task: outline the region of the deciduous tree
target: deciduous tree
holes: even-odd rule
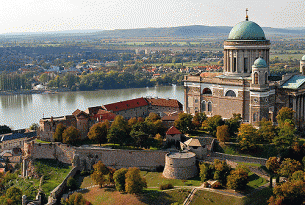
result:
[[[223,126],[218,126],[217,129],[216,135],[217,139],[221,142],[224,142],[229,141],[230,137],[230,134],[228,125],[221,125]]]
[[[71,144],[72,145],[77,145],[75,144],[79,143],[80,138],[79,133],[79,132],[75,127],[71,126],[64,130],[64,131],[62,135],[63,141],[63,143]]]
[[[219,126],[220,126],[224,124],[224,121],[223,121],[221,116],[219,115],[215,115],[215,116],[207,118],[208,119],[204,121],[202,126],[203,126],[204,129],[208,131],[211,135],[216,136],[217,128]]]
[[[227,178],[227,187],[231,189],[237,190],[241,190],[245,189],[248,182],[248,173],[245,169],[239,168],[234,169],[236,170],[231,171],[230,175]]]
[[[7,200],[7,201],[11,202],[8,204],[16,205],[14,204],[18,205],[21,205],[22,199],[22,193],[21,189],[20,189],[16,187],[11,187],[7,189],[5,196]]]
[[[137,194],[142,192],[144,187],[145,189],[147,186],[147,184],[145,178],[142,178],[140,174],[140,170],[137,168],[129,168],[127,173],[126,174],[126,178],[125,183],[126,181],[125,188],[126,192],[132,194]]]
[[[66,127],[61,123],[59,123],[56,127],[56,129],[53,135],[53,138],[55,142],[61,142],[63,141],[63,137],[62,137],[64,130],[65,132]]]
[[[248,150],[255,149],[258,142],[258,136],[257,129],[256,129],[250,124],[241,124],[241,125],[239,129],[238,138],[238,142],[241,149],[242,150]]]
[[[93,125],[90,129],[88,133],[88,138],[95,141],[101,145],[103,143],[107,142],[107,137],[109,126],[109,122],[110,121],[106,120],[103,122],[97,123]]]
[[[126,191],[125,190],[125,178],[127,177],[125,177],[128,170],[126,168],[122,168],[116,171],[115,172],[113,176],[115,184],[116,190],[122,192]]]
[[[282,107],[279,111],[277,116],[276,116],[278,123],[280,127],[284,126],[284,123],[287,122],[288,122],[294,126],[295,124],[294,114],[295,112],[292,108],[284,107]]]
[[[184,113],[180,113],[177,120],[175,120],[174,125],[177,129],[183,133],[189,133],[193,131],[193,125],[192,120],[193,118],[191,114]]]
[[[95,183],[99,185],[100,187],[101,188],[102,188],[104,184],[105,185],[107,181],[105,177],[105,174],[106,176],[109,172],[109,170],[101,161],[97,161],[99,162],[94,165],[93,164],[94,171],[91,175],[91,177],[95,182]]]
[[[196,129],[200,129],[202,125],[202,124],[207,118],[206,114],[205,113],[197,112],[193,118],[192,122],[194,126]]]
[[[295,171],[302,170],[302,166],[301,163],[293,159],[287,158],[281,163],[280,168],[278,171],[278,172],[281,176],[289,178]]]

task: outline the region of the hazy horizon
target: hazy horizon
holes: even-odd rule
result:
[[[13,1],[3,0],[0,9],[0,24],[1,22],[0,34],[23,33],[36,33],[90,30],[106,30],[173,27],[195,25],[212,26],[233,26],[246,18],[245,9],[248,8],[249,20],[256,22],[262,27],[281,28],[293,28],[304,27],[305,15],[302,9],[305,7],[305,1],[301,0],[297,0],[286,2],[281,2],[273,0],[268,1],[256,0],[252,1],[248,0],[216,0],[212,1],[202,0],[170,0],[166,1],[156,0],[147,1],[133,0],[114,0],[110,1],[100,0],[48,0],[15,0]]]

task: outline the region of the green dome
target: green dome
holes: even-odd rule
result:
[[[259,68],[267,68],[267,64],[265,60],[264,59],[260,57],[261,58],[256,59],[254,62],[254,67]]]
[[[228,40],[266,40],[264,32],[261,27],[257,24],[251,21],[242,21],[233,27],[229,35]]]
[[[302,61],[305,61],[305,54],[302,58]]]

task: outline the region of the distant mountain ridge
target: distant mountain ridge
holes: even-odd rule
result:
[[[100,37],[111,38],[121,38],[144,37],[190,37],[211,36],[225,36],[229,34],[232,28],[228,26],[214,26],[194,25],[189,26],[170,27],[158,28],[149,28],[127,29],[105,30],[77,30],[63,31],[45,32],[41,32],[21,33],[17,33],[1,34],[0,36],[23,35],[91,35]],[[305,35],[305,28],[280,28],[262,27],[266,35]]]

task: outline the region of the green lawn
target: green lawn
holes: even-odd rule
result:
[[[170,183],[174,186],[199,186],[201,185],[201,181],[199,177],[192,179],[188,180],[172,179],[168,179],[162,176],[162,173],[158,172],[153,172],[141,171],[141,175],[146,178],[148,188],[149,187],[158,187],[158,189],[161,184],[166,184]]]
[[[58,186],[64,179],[70,171],[71,170],[71,166],[62,163],[56,160],[53,160],[41,159],[39,160],[35,160],[34,165],[36,167],[36,171],[39,176],[44,176],[42,187],[43,192],[48,196],[52,190]]]
[[[252,172],[250,172],[249,175],[249,181],[247,185],[251,190],[255,189],[267,183],[267,180],[261,177],[260,177],[254,173]]]
[[[244,205],[243,198],[232,196],[226,195],[219,193],[202,190],[198,190],[195,194],[191,203],[189,204],[194,205]]]

